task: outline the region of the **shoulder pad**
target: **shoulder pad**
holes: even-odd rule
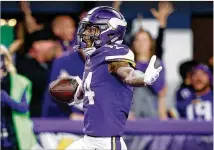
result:
[[[107,51],[105,58],[106,61],[126,61],[134,65],[135,67],[134,58],[134,53],[125,45],[120,44],[117,44],[113,45],[107,45],[104,47],[108,48]]]

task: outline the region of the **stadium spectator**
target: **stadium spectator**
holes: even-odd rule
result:
[[[73,47],[75,43],[75,34],[76,30],[75,27],[75,23],[73,19],[69,16],[58,16],[53,20],[52,25],[52,29],[55,35],[60,38],[60,43],[63,48],[64,51],[69,50],[69,51],[73,51]]]
[[[212,78],[212,74],[207,65],[200,64],[196,66],[195,66],[192,71],[190,75],[192,85],[192,89],[188,92],[183,90],[183,91],[180,96],[177,96],[177,108],[181,118],[185,118],[189,120],[197,119],[201,120],[205,120],[209,121],[212,120],[213,92],[211,89]]]
[[[151,10],[152,15],[154,16],[159,23],[159,27],[158,36],[156,40],[155,56],[156,54],[158,58],[162,60],[163,53],[162,44],[164,35],[164,31],[167,26],[167,20],[169,16],[173,13],[174,9],[172,3],[168,2],[159,2],[158,6],[158,10],[157,10],[153,8]],[[143,16],[140,14],[138,14],[137,18],[132,21],[132,28],[131,35],[133,38],[132,37],[131,42],[135,35],[139,30],[143,30]]]
[[[197,61],[192,60],[190,61],[186,61],[182,63],[181,64],[179,68],[179,72],[182,79],[182,84],[181,82],[180,88],[190,87],[191,85],[191,74],[192,68],[199,64]]]
[[[82,78],[84,69],[84,56],[82,52],[83,51],[76,51],[74,52],[67,52],[60,58],[55,60],[53,64],[52,71],[51,71],[49,83],[50,83],[60,77],[67,76],[67,75],[78,76],[81,78]],[[83,118],[81,108],[74,106],[71,107],[65,104],[61,103],[58,102],[51,97],[49,93],[48,89],[46,89],[45,96],[43,102],[43,111],[42,109],[43,115],[41,116],[46,117],[69,117],[69,115],[71,119],[74,119]]]
[[[180,64],[179,68],[179,72],[182,80],[182,82],[180,86],[176,92],[176,97],[178,102],[180,99],[184,99],[181,97],[185,97],[185,95],[191,95],[189,94],[193,92],[193,89],[191,83],[191,72],[193,68],[199,64],[198,62],[194,60],[189,60],[191,61],[186,61]],[[168,112],[170,117],[176,119],[174,118],[179,118],[179,114],[176,108],[175,107],[171,107],[173,108],[170,108]]]
[[[28,37],[25,41],[25,53],[23,54],[18,52],[16,56],[16,64],[17,72],[30,79],[33,85],[32,90],[32,101],[30,107],[31,116],[34,117],[39,117],[41,113],[41,102],[43,95],[44,92],[46,88],[47,82],[49,75],[49,71],[51,68],[53,59],[60,56],[62,51],[60,46],[56,40],[55,36],[51,33],[50,32],[45,30],[46,29],[41,29],[43,30],[36,31],[30,35]]]
[[[154,41],[151,36],[149,32],[145,31],[142,27],[142,20],[141,16],[138,16],[137,21],[133,21],[133,26],[134,28],[132,34],[136,33],[133,39],[132,43],[132,48],[135,54],[136,63],[137,63],[136,67],[144,72],[148,64],[149,59],[153,54],[157,55],[158,59],[156,67],[161,65],[164,66],[161,60],[162,60],[163,50],[162,46],[164,33],[167,23],[167,18],[174,10],[172,3],[168,2],[160,2],[158,6],[158,11],[153,8],[152,7],[151,11],[153,15],[160,23],[159,32],[158,38]],[[147,87],[143,87],[135,88],[134,90],[133,103],[131,111],[128,119],[132,119],[136,117],[157,117],[159,116],[162,120],[167,118],[165,99],[166,92],[165,81],[165,70],[163,69],[158,80],[151,86]],[[156,110],[158,106],[158,111]]]
[[[33,132],[31,121],[30,122],[28,111],[29,113],[29,104],[31,100],[31,82],[26,78],[16,73],[16,70],[12,62],[12,59],[7,49],[1,44],[0,51],[1,58],[0,61],[1,66],[0,70],[1,90],[1,149],[7,150],[12,149],[29,149],[33,147],[37,144],[35,136]]]
[[[54,34],[59,38],[59,41],[64,51],[69,50],[73,51],[72,47],[74,46],[75,42],[75,23],[73,19],[69,16],[63,15],[62,16],[58,16],[52,21],[51,25],[51,29]],[[20,3],[20,7],[24,14],[25,18],[25,23],[28,33],[30,34],[36,31],[40,31],[38,30],[44,29],[44,24],[39,24],[37,23],[35,18],[32,15],[32,13],[28,2],[26,1],[21,1]]]
[[[160,74],[159,78],[157,80],[153,85],[145,87],[134,88],[133,103],[130,115],[130,117],[134,115],[134,116],[138,118],[141,117],[158,117],[158,116],[162,119],[166,119],[165,97],[166,90],[165,83],[165,73],[164,69],[163,69]],[[148,66],[151,56],[154,55],[154,51],[155,47],[154,42],[151,36],[148,32],[142,30],[137,33],[133,42],[133,51],[135,54],[136,64],[136,68],[144,72]],[[165,67],[160,59],[157,59],[156,63],[156,67],[161,66]]]

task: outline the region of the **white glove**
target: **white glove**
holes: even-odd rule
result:
[[[156,69],[155,68],[154,64],[155,66],[156,57],[157,56],[153,55],[145,72],[144,77],[144,83],[147,85],[152,85],[152,83],[156,81],[156,80],[159,76],[160,71],[162,70],[162,66],[161,66]]]
[[[82,85],[82,80],[78,77],[80,76],[70,76],[65,78],[69,78],[77,81],[78,82],[78,86],[74,96],[74,101],[73,102],[68,104],[70,107],[72,105],[81,103],[83,100],[84,99],[78,99],[78,98],[82,91],[82,87],[81,89]]]

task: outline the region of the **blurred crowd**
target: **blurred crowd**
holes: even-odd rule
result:
[[[36,139],[31,128],[31,117],[54,118],[61,117],[78,120],[83,120],[83,109],[81,104],[72,106],[57,102],[51,97],[48,90],[50,83],[60,77],[69,75],[82,77],[84,69],[84,53],[75,49],[77,24],[73,18],[68,15],[64,15],[56,16],[49,25],[37,23],[31,11],[29,3],[25,1],[20,1],[20,8],[23,12],[24,20],[17,23],[15,35],[16,40],[7,47],[2,44],[0,49],[1,59],[1,68],[0,72],[1,82],[1,107],[2,113],[1,124],[1,140],[4,147],[9,149],[16,148],[27,147],[29,143],[36,143]],[[180,118],[190,120],[197,119],[209,121],[212,120],[213,92],[213,56],[205,64],[192,60],[186,61],[180,64],[179,72],[182,79],[182,83],[175,93],[176,105],[171,108],[167,108],[165,99],[167,90],[165,70],[163,60],[164,49],[163,48],[163,41],[167,24],[167,20],[174,10],[172,3],[168,2],[160,2],[157,9],[151,8],[151,12],[154,17],[159,23],[158,35],[157,39],[153,39],[150,33],[142,27],[143,17],[140,13],[132,23],[132,30],[127,35],[125,42],[135,54],[136,68],[142,71],[145,71],[152,55],[156,55],[158,59],[155,65],[164,67],[158,79],[153,85],[149,86],[134,88],[133,101],[128,119],[133,120],[140,118],[158,118],[164,120],[171,118],[176,119]],[[116,0],[112,5],[115,9],[119,10],[122,2]],[[29,142],[22,142],[22,137],[23,130],[28,130],[28,138],[23,140]],[[83,18],[86,12],[86,10],[80,14],[79,19]],[[17,145],[17,141],[22,144]]]

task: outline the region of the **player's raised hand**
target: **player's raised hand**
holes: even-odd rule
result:
[[[162,66],[161,66],[156,69],[155,66],[156,57],[157,56],[153,55],[145,72],[144,81],[144,82],[146,85],[150,85],[154,82],[156,81],[156,80],[159,76],[160,71],[162,70]]]

